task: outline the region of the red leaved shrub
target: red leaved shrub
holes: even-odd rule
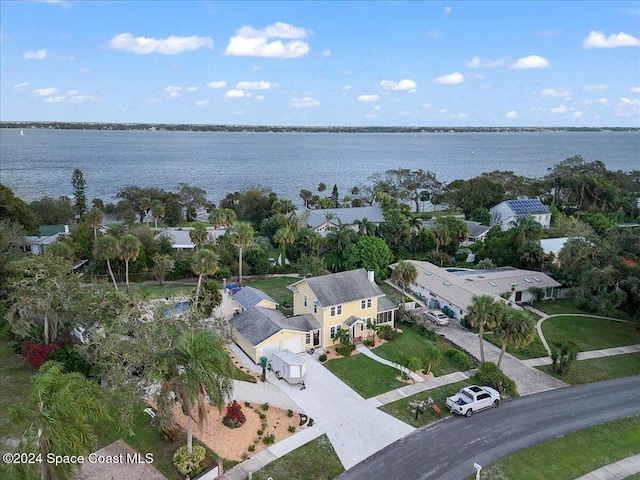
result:
[[[51,353],[59,349],[69,342],[66,338],[45,344],[39,343],[32,339],[27,339],[23,341],[21,348],[21,354],[31,366],[37,369],[38,368],[47,361]]]

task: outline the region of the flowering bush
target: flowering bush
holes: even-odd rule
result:
[[[234,400],[233,402],[227,405],[227,409],[225,417],[223,419],[223,424],[230,428],[236,428],[241,426],[246,422],[246,418],[242,410],[241,405]]]
[[[27,339],[23,341],[21,348],[21,354],[33,368],[38,368],[46,362],[52,353],[68,343],[68,340],[64,339],[60,341],[53,342],[46,344],[41,344],[31,339]]]

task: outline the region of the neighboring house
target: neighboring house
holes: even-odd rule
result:
[[[540,245],[545,255],[551,255],[554,257],[553,264],[558,267],[562,265],[559,259],[559,251],[563,248],[565,244],[571,237],[560,237],[558,238],[552,238],[544,239],[540,240]]]
[[[358,231],[358,226],[353,224],[357,221],[361,221],[366,219],[377,226],[384,221],[384,218],[381,206],[368,206],[364,207],[360,207],[308,210],[309,214],[308,223],[312,230],[324,237],[333,228],[337,228],[340,224],[353,225],[353,229]]]
[[[155,239],[159,239],[163,237],[168,237],[174,249],[181,250],[190,250],[195,248],[195,244],[191,240],[189,232],[195,228],[189,227],[169,227],[167,228],[157,229]],[[207,241],[215,241],[220,236],[224,234],[225,230],[221,229],[216,229],[212,227],[208,227],[207,230],[209,235]]]
[[[490,226],[500,225],[503,232],[513,228],[519,218],[532,217],[546,229],[550,227],[551,215],[549,208],[536,199],[527,199],[525,200],[512,200],[504,201],[490,209]]]
[[[262,356],[269,358],[273,352],[287,349],[297,354],[312,348],[325,348],[333,345],[337,333],[343,328],[349,329],[353,341],[366,340],[368,322],[378,325],[394,325],[396,306],[384,294],[374,282],[373,273],[360,269],[300,280],[287,287],[293,291],[294,304],[293,316],[288,316],[277,309],[278,303],[261,291],[251,287],[244,287],[232,296],[241,312],[231,319],[232,335],[239,347],[257,364]]]
[[[25,236],[24,239],[25,244],[22,248],[27,253],[38,255],[43,255],[48,245],[55,242],[69,234],[69,225],[56,225],[54,226],[40,226],[40,236]]]
[[[528,302],[535,298],[529,290],[532,286],[546,289],[546,297],[552,296],[554,288],[561,287],[559,283],[544,273],[518,269],[511,267],[501,267],[485,270],[476,270],[457,268],[442,268],[425,261],[408,260],[417,267],[418,276],[414,284],[410,285],[408,289],[424,298],[429,307],[441,309],[444,305],[454,311],[458,319],[462,318],[468,314],[468,310],[475,297],[483,295],[492,295],[499,299],[513,303]],[[390,266],[395,269],[395,264]]]
[[[470,245],[476,242],[483,242],[485,239],[487,234],[491,228],[490,226],[483,225],[479,222],[472,221],[461,219],[467,227],[468,231],[468,235],[467,239],[459,244],[462,246]],[[435,227],[436,221],[434,220],[429,220],[422,223],[423,227],[432,229]]]

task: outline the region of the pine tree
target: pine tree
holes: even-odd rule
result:
[[[76,216],[78,217],[81,222],[88,208],[86,194],[86,183],[81,170],[76,168],[73,172],[71,180],[71,183],[73,187],[75,201],[74,208]]]

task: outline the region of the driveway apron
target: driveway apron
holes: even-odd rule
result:
[[[300,385],[291,385],[283,380],[269,379],[277,385],[315,422],[313,427],[323,430],[327,435],[345,469],[349,469],[385,447],[412,432],[414,428],[377,409],[345,384],[341,380],[310,356],[306,355],[307,372],[305,389],[301,389]]]

